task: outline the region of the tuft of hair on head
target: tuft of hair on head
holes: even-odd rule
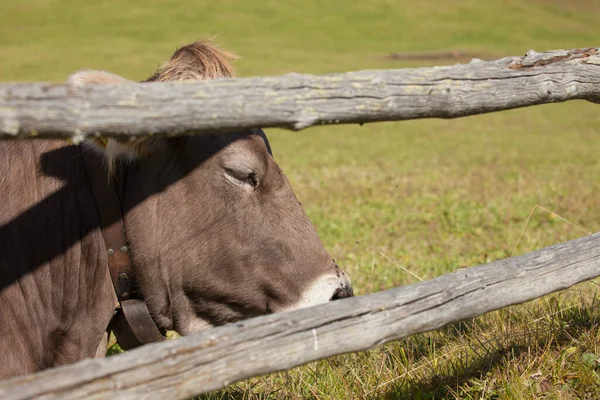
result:
[[[144,82],[161,81],[204,80],[221,78],[234,77],[236,73],[231,63],[239,57],[233,53],[223,50],[212,44],[210,40],[201,40],[182,47],[176,50],[169,61],[164,64],[154,75]]]

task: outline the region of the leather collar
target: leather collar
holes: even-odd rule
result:
[[[157,327],[151,316],[143,297],[137,292],[133,293],[135,288],[131,268],[130,250],[125,236],[122,200],[125,186],[126,168],[122,166],[115,177],[109,176],[102,159],[98,154],[83,150],[82,155],[85,167],[95,200],[104,240],[111,280],[119,303],[108,327],[109,330],[114,332],[120,347],[125,350],[131,349],[149,343],[165,340],[164,332]]]

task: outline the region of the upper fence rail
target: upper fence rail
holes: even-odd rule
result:
[[[0,139],[33,137],[44,138],[69,138],[77,143],[89,136],[120,137],[135,137],[151,135],[177,135],[240,131],[255,128],[279,127],[297,130],[316,125],[405,120],[423,118],[454,118],[533,105],[577,99],[600,103],[600,48],[585,48],[538,53],[531,50],[523,57],[509,57],[493,61],[473,60],[469,63],[443,67],[363,71],[324,75],[289,74],[282,76],[215,80],[200,82],[157,83],[73,86],[65,84],[31,83],[0,84]]]

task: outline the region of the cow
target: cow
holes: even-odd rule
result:
[[[118,175],[122,183],[120,198],[123,247],[131,261],[126,270],[135,292],[128,295],[142,300],[159,331],[172,330],[184,335],[251,317],[316,305],[353,295],[350,280],[329,255],[295,195],[286,176],[273,158],[268,140],[261,129],[241,132],[170,137],[150,137],[129,141],[90,139],[78,145],[62,140],[28,140],[0,141],[0,353],[0,379],[25,374],[106,353],[106,330],[114,314],[117,298],[107,263],[115,250],[106,248],[100,210],[104,205],[97,195],[97,183],[86,171],[88,161],[100,165],[107,183]],[[233,77],[232,55],[207,41],[199,41],[178,49],[146,82],[213,79]],[[67,82],[75,88],[93,84],[133,84],[126,79],[108,72],[87,70],[74,73]]]

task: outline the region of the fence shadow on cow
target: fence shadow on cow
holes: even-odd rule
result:
[[[94,200],[83,161],[83,156],[96,158],[99,163],[101,155],[84,146],[69,145],[43,153],[38,163],[43,176],[58,178],[64,185],[57,191],[42,199],[37,203],[0,227],[0,291],[18,281],[41,266],[54,260],[91,233],[100,229],[100,224],[95,208]],[[182,164],[177,168],[159,176],[151,187],[153,191],[133,193],[129,196],[123,210],[124,215],[150,197],[188,175],[227,145],[243,137],[239,134],[226,134],[232,140],[214,141],[210,149],[204,149],[193,162]],[[191,137],[175,137],[167,139],[170,145],[179,146],[186,146]],[[131,161],[127,168],[129,172],[139,168],[139,161]],[[270,148],[266,137],[261,130],[252,130],[264,139],[270,153]],[[73,208],[67,214],[70,218],[61,218],[65,207]],[[81,207],[91,207],[95,212],[82,212]],[[7,146],[17,142],[6,142]]]

